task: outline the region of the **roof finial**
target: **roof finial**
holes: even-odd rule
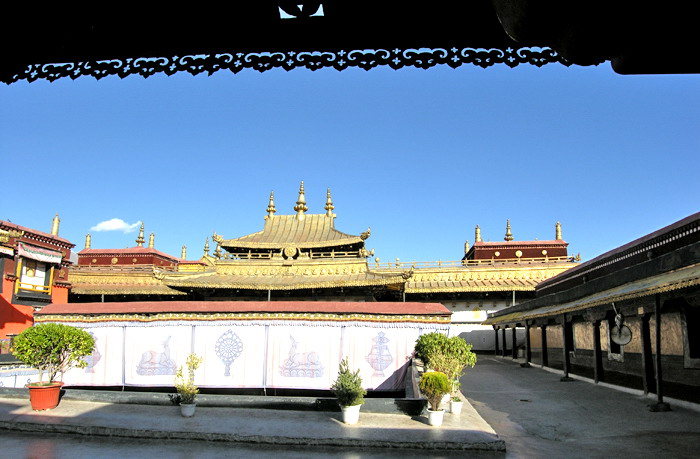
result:
[[[297,213],[297,219],[302,221],[305,217],[304,212],[308,211],[308,207],[306,205],[304,190],[304,183],[305,182],[301,181],[298,199],[294,208]]]
[[[329,217],[334,217],[333,210],[334,210],[334,206],[332,202],[330,187],[327,190],[327,197],[326,204],[324,208],[326,211],[326,215]]]
[[[274,202],[274,191],[271,191],[270,193],[268,206],[266,210],[268,213],[268,217],[272,217],[276,211],[276,208]]]
[[[556,234],[555,239],[558,240],[562,240],[562,232],[561,223],[558,221],[557,221],[555,226]]]
[[[181,251],[181,259],[186,261],[187,253],[186,245],[183,245]]]
[[[154,237],[155,237],[154,233],[150,233],[148,245],[148,247],[153,249],[154,247]]]
[[[207,237],[205,241],[204,250],[204,257],[208,257],[209,255],[209,238]]]
[[[475,230],[475,243],[480,242],[482,242],[481,234],[481,230],[479,225],[476,225]]]
[[[469,251],[470,247],[468,240],[466,240],[464,246],[464,251],[466,255]]]
[[[86,234],[85,243],[85,249],[90,249],[91,247],[91,237],[90,233],[88,233]]]
[[[58,214],[57,212],[54,218],[53,218],[51,231],[51,235],[58,236],[59,232],[60,219]]]
[[[508,218],[507,222],[506,231],[504,239],[506,241],[511,241],[514,239],[512,234],[511,229],[510,221]]]
[[[143,247],[144,241],[145,243],[144,234],[144,223],[142,222],[139,232],[139,234],[136,240],[137,246],[139,247]]]

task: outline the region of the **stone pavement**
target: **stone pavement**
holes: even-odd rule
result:
[[[339,421],[340,412],[305,411],[217,406],[198,406],[195,418],[180,417],[178,406],[113,403],[76,400],[65,397],[56,409],[42,412],[34,412],[29,405],[28,397],[12,397],[5,394],[0,399],[0,429],[35,432],[79,434],[83,435],[165,440],[169,439],[237,442],[249,444],[315,446],[353,448],[405,448],[424,450],[466,450],[505,451],[505,443],[467,402],[461,415],[445,414],[445,421],[442,427],[431,427],[424,416],[410,416],[403,414],[361,413],[360,422],[352,427]]]

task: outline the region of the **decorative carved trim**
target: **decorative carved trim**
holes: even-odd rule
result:
[[[447,48],[395,49],[391,50],[379,49],[298,52],[235,52],[220,54],[146,58],[142,57],[99,61],[29,65],[24,72],[13,75],[3,82],[10,84],[21,80],[34,81],[41,79],[52,81],[67,77],[74,79],[83,76],[91,76],[99,80],[110,75],[124,78],[131,75],[140,75],[145,78],[160,73],[171,75],[183,71],[195,75],[206,73],[210,75],[220,70],[227,70],[235,74],[245,69],[262,72],[278,68],[289,71],[298,68],[314,69],[331,68],[341,71],[352,67],[367,70],[380,66],[387,66],[396,70],[406,67],[426,69],[439,65],[448,65],[454,69],[467,63],[486,68],[496,64],[503,64],[512,67],[522,64],[531,64],[539,67],[549,63],[569,64],[550,48],[509,48],[504,49],[460,48]]]

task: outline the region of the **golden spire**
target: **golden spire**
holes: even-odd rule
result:
[[[464,246],[464,250],[465,254],[467,254],[469,250],[470,246],[468,240],[466,240]]]
[[[511,241],[514,239],[512,234],[511,229],[510,221],[508,218],[507,222],[506,231],[504,239],[506,241]]]
[[[208,257],[209,255],[209,238],[207,237],[205,241],[204,250],[204,257]]]
[[[298,199],[294,208],[297,213],[297,219],[301,221],[305,218],[304,212],[308,211],[308,207],[306,205],[304,189],[304,183],[305,182],[301,181]]]
[[[328,188],[327,191],[327,197],[326,204],[324,208],[326,210],[326,214],[329,218],[334,216],[333,212],[334,208],[332,201],[330,188]]]
[[[154,233],[150,233],[149,238],[148,247],[152,249],[154,248]]]
[[[181,251],[181,259],[185,260],[187,256],[187,254],[186,245],[183,245]]]
[[[476,225],[475,230],[475,243],[480,242],[482,242],[481,234],[481,230],[479,225]]]
[[[90,249],[91,247],[91,237],[90,233],[87,233],[85,239],[85,249]]]
[[[138,238],[137,236],[136,242],[138,247],[143,247],[144,241],[145,243],[144,234],[144,223],[142,223],[140,228]]]
[[[557,221],[555,226],[556,234],[555,239],[558,240],[562,240],[562,232],[561,223],[558,221]]]
[[[269,202],[268,206],[266,210],[268,213],[268,217],[272,217],[276,211],[276,208],[274,202],[274,191],[271,191],[269,198]]]
[[[58,236],[59,232],[60,219],[58,214],[57,212],[54,218],[53,218],[51,230],[51,235]]]

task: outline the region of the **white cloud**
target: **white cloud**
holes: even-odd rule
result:
[[[122,231],[124,234],[135,231],[140,225],[142,223],[139,221],[133,224],[129,224],[122,220],[118,218],[114,218],[109,220],[101,222],[91,228],[91,231]]]

